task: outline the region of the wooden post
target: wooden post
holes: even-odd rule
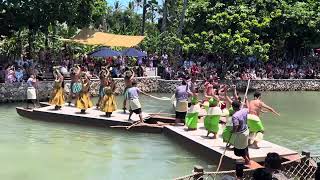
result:
[[[193,179],[196,180],[203,180],[204,178],[203,179],[204,171],[204,170],[202,166],[196,165],[195,167],[194,165],[193,173],[197,173],[198,174],[194,176]]]
[[[305,162],[303,163],[309,164],[308,158],[309,160],[310,156],[310,152],[302,151],[302,156],[307,156],[301,160],[303,161],[301,162]]]
[[[236,161],[236,168],[235,166],[236,172],[236,177],[240,179],[243,178],[244,174],[243,170],[244,168],[244,162],[238,161]]]
[[[302,154],[303,156],[307,156],[305,158],[301,159],[301,161],[302,165],[306,164],[307,165],[304,169],[304,172],[300,175],[305,178],[307,178],[305,179],[311,178],[309,174],[308,173],[312,168],[310,165],[309,158],[310,160],[310,152],[302,151],[301,155]]]
[[[315,177],[313,178],[318,179],[320,178],[320,162],[318,162],[317,165],[317,169],[315,173]]]

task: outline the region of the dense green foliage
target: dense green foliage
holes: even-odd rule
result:
[[[0,47],[0,52],[7,55],[18,54],[23,50],[36,52],[43,48],[49,48],[57,51],[64,45],[59,39],[72,37],[79,29],[90,26],[99,30],[119,34],[138,35],[142,33],[147,37],[140,46],[150,52],[166,52],[171,56],[178,53],[193,54],[212,54],[231,61],[237,57],[243,57],[254,56],[261,60],[289,58],[298,52],[307,52],[312,48],[319,46],[320,36],[320,2],[316,0],[177,0],[165,0],[161,2],[154,0],[134,0],[127,4],[121,4],[117,2],[112,6],[103,0],[2,0],[0,6],[0,33],[2,40]]]
[[[199,52],[216,54],[224,58],[242,57],[253,56],[263,60],[268,60],[270,56],[272,59],[282,58],[285,54],[289,54],[300,49],[307,49],[320,40],[320,3],[316,0],[307,0],[303,1],[293,0],[243,0],[219,1],[193,0],[189,6],[187,14],[187,24],[184,32],[185,36],[184,40],[184,49],[190,52],[199,53]]]

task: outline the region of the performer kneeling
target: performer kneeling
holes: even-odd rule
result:
[[[85,114],[85,111],[89,108],[93,107],[93,104],[90,99],[90,90],[89,92],[90,86],[90,77],[87,76],[89,75],[83,74],[82,77],[81,82],[82,80],[82,89],[79,96],[78,97],[76,101],[76,107],[80,109],[82,114]]]
[[[216,106],[218,105],[218,101],[216,99],[212,98],[209,101],[209,108],[206,116],[204,120],[204,125],[208,132],[207,131],[207,136],[209,136],[211,132],[212,133],[214,134],[213,138],[215,139],[217,138],[217,134],[219,130],[219,125],[220,119],[222,112],[220,108],[220,107]]]
[[[51,97],[49,103],[56,106],[55,107],[56,110],[61,109],[65,102],[64,89],[64,79],[62,75],[58,69],[56,68],[55,68],[53,73],[55,78],[54,87]]]
[[[200,105],[198,101],[198,96],[197,89],[193,94],[191,98],[191,104],[190,108],[189,108],[185,119],[185,123],[189,131],[190,130],[196,130],[197,128],[199,114],[201,110]]]
[[[100,106],[100,110],[106,113],[106,117],[111,117],[112,112],[113,112],[117,110],[116,99],[113,93],[114,91],[114,84],[109,82],[108,85],[109,86],[104,87],[104,94],[105,94],[99,106]]]

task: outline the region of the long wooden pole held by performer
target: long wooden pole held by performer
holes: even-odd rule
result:
[[[227,149],[227,147],[232,136],[232,133],[227,143],[226,142],[226,146],[224,152],[221,156],[219,162],[216,172],[219,172],[222,162],[222,161]],[[247,85],[244,98],[243,103],[243,105],[246,99],[250,84],[250,80],[249,78]]]
[[[241,106],[242,109],[243,106],[246,102],[248,92],[250,85],[251,79],[249,79],[247,85],[244,97],[243,102]]]

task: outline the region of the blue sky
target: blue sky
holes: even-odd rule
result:
[[[119,1],[121,5],[123,5],[127,6],[128,2],[130,2],[130,0],[117,0]],[[116,0],[106,0],[108,4],[109,5],[113,6],[115,1],[118,1]]]

